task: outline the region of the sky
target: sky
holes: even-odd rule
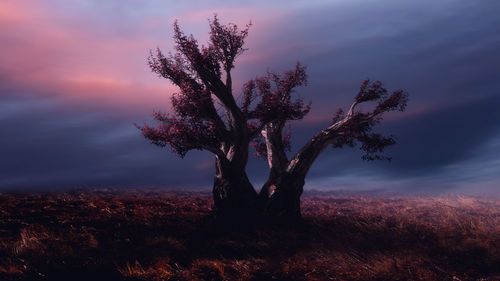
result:
[[[208,39],[208,19],[217,13],[222,23],[253,24],[246,42],[247,51],[237,59],[233,75],[234,95],[240,95],[242,83],[265,73],[267,69],[278,72],[293,68],[297,60],[308,66],[308,86],[297,91],[300,96],[312,102],[312,112],[303,120],[292,123],[292,150],[297,149],[315,133],[328,125],[337,108],[349,106],[363,79],[381,80],[389,90],[404,89],[410,96],[407,112],[388,114],[377,130],[395,135],[399,143],[386,151],[394,159],[390,162],[364,162],[358,148],[327,149],[314,164],[306,180],[306,188],[355,190],[384,189],[421,192],[499,192],[500,185],[500,2],[496,0],[468,1],[451,0],[433,1],[429,0],[233,1],[45,0],[1,0],[0,5],[0,189],[99,187],[121,187],[212,188],[214,157],[207,152],[193,151],[182,160],[167,149],[154,146],[141,136],[134,124],[152,123],[152,111],[170,111],[170,96],[178,90],[166,80],[159,78],[149,70],[146,61],[150,49],[160,47],[164,52],[173,51],[172,24],[177,19],[184,32],[193,34],[202,44]],[[257,188],[267,177],[267,161],[250,159],[248,174]]]

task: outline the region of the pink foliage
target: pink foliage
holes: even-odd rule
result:
[[[243,90],[244,96],[243,110],[247,115],[249,119],[257,119],[264,123],[279,120],[285,121],[292,120],[300,120],[310,111],[310,103],[305,105],[301,98],[297,98],[293,99],[292,94],[296,87],[306,85],[307,81],[306,71],[306,67],[297,63],[294,70],[285,71],[282,75],[268,72],[266,76],[259,77],[246,83]],[[253,110],[248,109],[254,99],[260,99]]]
[[[233,145],[250,145],[255,148],[255,156],[267,157],[266,141],[261,133],[268,124],[275,128],[273,140],[283,151],[290,150],[291,131],[283,131],[288,121],[303,119],[310,110],[311,103],[305,104],[301,97],[293,95],[296,88],[307,84],[306,67],[297,62],[295,68],[280,74],[269,72],[264,76],[253,79],[244,84],[242,91],[243,97],[241,105],[237,105],[232,92],[230,71],[234,66],[234,60],[246,50],[243,48],[251,23],[240,29],[234,24],[221,25],[216,15],[210,22],[210,39],[207,45],[200,46],[193,36],[187,36],[181,30],[177,22],[174,23],[174,38],[176,53],[165,55],[158,49],[150,54],[148,61],[150,67],[153,72],[175,84],[180,90],[171,97],[173,114],[155,113],[153,118],[160,123],[155,127],[145,125],[139,128],[144,136],[158,146],[170,146],[172,150],[182,157],[191,149],[205,149],[220,155],[224,154],[223,148]],[[334,148],[359,144],[364,153],[363,160],[391,159],[381,155],[385,147],[396,143],[392,136],[387,137],[377,133],[372,133],[373,126],[380,122],[382,115],[386,112],[405,109],[408,98],[406,93],[401,90],[395,91],[390,96],[380,81],[365,80],[361,84],[353,104],[348,112],[339,109],[333,117],[332,126],[339,125],[334,134],[335,138],[329,142]],[[373,110],[366,112],[356,110],[358,104],[374,102]],[[214,105],[219,103],[224,113]],[[225,74],[226,82],[221,81]]]

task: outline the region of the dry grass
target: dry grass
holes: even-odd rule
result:
[[[215,228],[211,214],[212,203],[209,193],[174,192],[147,190],[104,191],[84,190],[67,192],[37,193],[5,193],[0,195],[0,280],[334,280],[500,280],[500,200],[461,196],[429,197],[407,196],[370,196],[365,194],[308,192],[303,199],[304,224],[292,227],[264,226],[244,231],[229,231]]]

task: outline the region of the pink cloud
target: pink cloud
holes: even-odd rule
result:
[[[105,103],[110,105],[130,108],[140,106],[157,109],[160,105],[168,104],[168,94],[175,92],[176,88],[166,81],[151,73],[146,64],[147,51],[157,46],[168,52],[172,46],[170,34],[172,21],[177,18],[187,33],[194,33],[202,45],[208,38],[208,25],[207,20],[217,13],[223,23],[232,22],[242,26],[252,20],[253,24],[247,44],[251,49],[238,59],[238,66],[264,62],[277,54],[284,55],[296,46],[265,48],[265,37],[270,28],[277,28],[286,22],[287,13],[274,10],[266,10],[248,7],[240,8],[206,9],[182,12],[174,16],[160,17],[147,17],[137,23],[130,32],[117,31],[115,26],[98,23],[82,14],[67,14],[64,10],[55,9],[53,1],[46,5],[20,0],[0,2],[0,39],[3,43],[0,47],[0,72],[12,84],[24,89],[30,89],[40,94],[58,95],[62,99],[78,102],[88,106]],[[239,92],[241,84],[261,73],[235,75],[235,95]],[[152,33],[167,30],[166,35],[159,40]],[[262,70],[269,66],[262,64]]]
[[[2,42],[0,54],[0,70],[10,83],[42,93],[58,94],[67,99],[84,100],[91,102],[101,101],[136,104],[139,100],[157,99],[161,91],[163,99],[166,92],[171,92],[174,88],[165,81],[161,81],[149,72],[146,64],[147,50],[155,44],[146,37],[117,35],[111,30],[99,29],[94,25],[84,26],[67,21],[68,19],[57,14],[47,14],[27,3],[21,2],[1,2],[0,7],[0,23],[3,29],[0,38]],[[144,92],[153,90],[153,94]]]
[[[23,19],[27,18],[26,12],[21,9],[15,5],[11,3],[7,2],[0,2],[0,25],[4,27],[10,24],[22,21]]]

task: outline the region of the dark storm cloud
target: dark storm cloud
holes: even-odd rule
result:
[[[475,157],[480,147],[500,134],[500,109],[500,96],[494,96],[471,101],[434,110],[424,115],[399,121],[393,126],[393,130],[401,132],[399,136],[401,145],[395,146],[392,152],[395,156],[394,167],[396,174],[403,176],[407,174],[416,175],[423,173],[431,173],[444,166],[470,158]]]
[[[356,85],[366,77],[383,80],[389,89],[402,88],[410,92],[409,112],[402,114],[398,122],[389,120],[380,129],[399,135],[399,143],[388,151],[395,159],[390,163],[361,163],[359,151],[346,149],[340,151],[328,152],[321,156],[310,172],[311,183],[317,179],[326,178],[330,185],[335,185],[336,180],[347,177],[352,184],[358,185],[370,179],[384,178],[386,182],[394,180],[435,177],[433,184],[437,187],[461,177],[459,173],[447,172],[450,166],[457,163],[467,165],[469,160],[481,163],[486,155],[492,156],[480,148],[498,136],[499,105],[500,88],[496,68],[500,61],[500,38],[496,35],[500,20],[495,14],[500,10],[500,4],[491,2],[484,3],[458,3],[441,6],[438,13],[433,13],[423,7],[413,10],[404,3],[395,4],[392,10],[400,13],[385,13],[373,5],[365,8],[371,9],[373,17],[364,17],[363,9],[359,13],[361,23],[348,16],[341,16],[344,25],[339,29],[327,22],[318,23],[323,42],[322,48],[314,49],[304,59],[310,66],[310,86],[304,90],[313,101],[313,109],[320,112],[316,119],[326,119],[336,106],[347,107],[356,91]],[[315,129],[296,125],[299,144],[322,127],[314,124],[307,124]],[[309,11],[309,14],[298,14],[298,18],[310,16],[311,22],[319,22],[326,11]],[[314,41],[314,33],[306,24],[300,34]],[[330,31],[332,36],[325,36],[324,31]],[[465,171],[471,174],[469,180],[475,177],[471,171]],[[383,21],[383,15],[391,18]],[[500,155],[493,153],[498,160]]]
[[[188,156],[185,161],[173,161],[175,157],[166,150],[150,145],[133,125],[136,118],[122,115],[118,112],[109,111],[93,111],[79,109],[75,104],[63,103],[49,98],[35,101],[23,99],[22,94],[18,93],[18,98],[3,99],[0,103],[0,126],[2,130],[0,141],[0,186],[4,188],[37,187],[55,188],[81,186],[173,186],[180,187],[195,184],[200,185],[209,181],[208,171],[198,171],[196,175],[190,177],[191,181],[185,185],[186,172],[193,169],[192,164],[201,162],[200,153]]]
[[[393,162],[362,162],[358,148],[326,151],[313,166],[308,177],[309,186],[336,187],[366,186],[381,187],[389,186],[419,188],[426,184],[437,189],[453,187],[459,182],[476,183],[487,181],[491,185],[500,180],[495,169],[500,167],[500,154],[497,149],[500,143],[500,89],[498,69],[500,62],[500,39],[498,35],[500,1],[417,1],[387,1],[326,2],[308,6],[295,1],[275,19],[274,24],[259,26],[259,18],[252,18],[255,24],[248,41],[249,51],[241,57],[235,72],[235,85],[264,73],[267,66],[274,71],[291,68],[297,59],[308,65],[309,86],[298,90],[301,96],[313,101],[313,110],[303,122],[293,123],[293,146],[295,150],[317,131],[327,126],[333,112],[339,107],[348,108],[361,80],[369,78],[382,80],[390,91],[401,87],[410,93],[408,112],[391,114],[377,129],[398,136],[398,144],[387,151]],[[151,111],[162,108],[157,101],[149,105],[143,99],[140,106],[112,106],[122,101],[116,94],[127,88],[115,76],[103,81],[88,75],[77,81],[89,81],[98,84],[83,90],[72,84],[71,89],[78,89],[80,95],[90,94],[99,96],[101,91],[109,91],[110,101],[80,104],[78,100],[61,99],[66,88],[43,88],[44,83],[24,85],[19,77],[11,79],[18,66],[8,73],[10,65],[4,64],[0,69],[0,126],[2,133],[0,140],[0,188],[26,187],[103,186],[210,186],[213,171],[212,158],[208,153],[192,152],[183,160],[178,159],[166,149],[155,147],[142,138],[133,124],[149,120]],[[248,170],[253,182],[263,182],[267,174],[266,161],[251,159]],[[147,49],[132,41],[117,42],[140,50],[131,60],[142,63]],[[116,51],[114,41],[98,46],[103,52],[98,58],[106,58],[109,50]],[[124,98],[146,96],[137,84]],[[194,15],[178,14],[181,23],[200,20]],[[149,31],[157,37],[147,40],[160,43],[165,35],[157,30]],[[120,65],[110,69],[130,78],[128,69]],[[80,74],[92,68],[89,60],[76,69]],[[43,73],[52,71],[52,67],[43,59]],[[141,23],[141,16],[134,13],[134,23]],[[134,39],[141,35],[140,28],[134,28]],[[129,15],[124,4],[120,17]],[[124,28],[119,28],[119,38],[124,38]],[[149,75],[143,67],[139,76]],[[97,38],[105,41],[103,30]],[[100,86],[117,85],[111,90]],[[111,16],[103,24],[115,21]],[[260,3],[256,11],[267,6]]]

